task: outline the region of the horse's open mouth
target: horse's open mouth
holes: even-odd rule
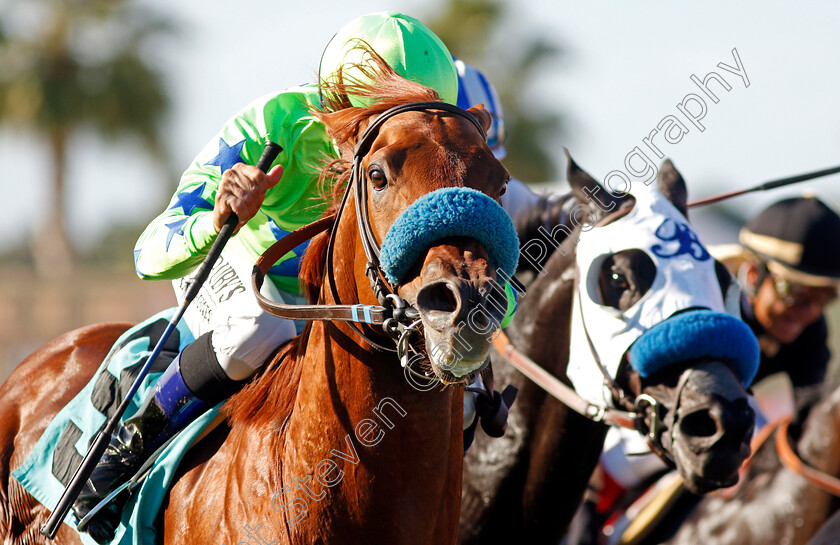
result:
[[[484,357],[479,361],[465,361],[458,352],[445,343],[446,348],[441,348],[440,344],[430,347],[428,342],[424,335],[421,333],[409,342],[408,350],[413,355],[408,357],[406,365],[407,371],[420,381],[438,382],[445,386],[467,386],[475,380],[476,374],[485,368],[489,363],[489,357]],[[458,372],[464,368],[465,372]]]

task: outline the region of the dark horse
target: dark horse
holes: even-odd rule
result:
[[[352,328],[345,322],[315,321],[277,355],[225,408],[226,421],[193,447],[180,466],[160,517],[160,542],[201,544],[248,542],[256,526],[266,543],[454,543],[457,531],[463,458],[462,420],[463,390],[454,386],[422,392],[409,384],[395,354],[375,349],[368,341],[394,343],[377,327]],[[399,215],[418,199],[440,188],[460,187],[495,207],[510,175],[492,155],[479,127],[489,128],[491,117],[481,106],[460,114],[438,108],[436,92],[399,77],[380,61],[373,84],[362,88],[380,100],[366,108],[350,107],[317,114],[341,148],[341,162],[326,169],[327,176],[339,174],[333,202],[338,203],[349,176],[355,145],[366,127],[392,106],[430,100],[433,104],[388,118],[380,127],[361,162],[361,184],[368,184],[366,205],[370,232],[380,244]],[[0,453],[0,532],[4,543],[46,543],[38,531],[49,510],[33,500],[9,474],[24,460],[54,414],[84,386],[126,324],[102,324],[76,330],[51,341],[24,360],[0,390]],[[482,304],[497,273],[484,244],[471,237],[457,235],[437,240],[412,264],[398,290],[400,297],[420,312],[427,341],[445,342],[458,332],[457,325],[472,308]],[[313,304],[379,304],[369,282],[353,199],[348,200],[334,227],[333,262],[326,263],[328,237],[324,233],[313,240],[304,259],[302,276]],[[490,345],[486,335],[463,340],[457,371],[433,361],[424,363],[444,384],[463,385],[486,365]],[[56,543],[81,543],[75,531],[62,525]],[[510,240],[516,239],[508,219]]]
[[[747,457],[754,420],[742,383],[722,358],[698,357],[697,350],[671,356],[667,366],[643,376],[631,367],[626,342],[613,349],[610,345],[647,311],[664,325],[697,304],[685,299],[686,290],[696,289],[718,299],[718,311],[732,279],[723,267],[710,258],[685,221],[687,194],[684,182],[669,160],[661,166],[657,187],[640,187],[635,196],[614,197],[569,158],[568,180],[573,192],[559,201],[547,201],[563,230],[556,227],[550,233],[558,246],[532,281],[507,332],[512,344],[565,383],[575,382],[576,391],[586,397],[570,372],[575,366],[592,380],[590,396],[603,395],[605,379],[589,352],[599,352],[602,366],[614,372],[613,404],[620,408],[627,405],[619,397],[631,400],[645,393],[658,404],[657,430],[644,425],[640,431],[653,434],[653,443],[676,464],[690,489],[702,493],[734,483],[740,463]],[[520,387],[519,400],[511,411],[505,437],[490,441],[480,436],[466,455],[459,542],[464,543],[558,543],[566,531],[600,456],[608,427],[576,413],[544,392],[494,353],[495,380]],[[668,217],[651,216],[649,222],[624,225],[635,209],[652,200],[660,203],[658,210],[672,209]],[[544,227],[541,234],[525,226],[520,231],[523,259],[540,260],[530,240],[550,240]],[[698,330],[669,340],[710,346],[729,342]],[[596,212],[597,227],[575,220],[574,206],[584,204]],[[665,258],[686,251],[698,259],[688,266]],[[742,329],[736,342],[755,343],[748,329]],[[574,323],[586,304],[587,324]],[[659,350],[668,349],[668,337],[656,343]],[[544,225],[545,217],[537,217],[532,226]],[[657,244],[648,244],[655,230]],[[591,263],[588,273],[581,256]],[[753,369],[758,364],[755,346]]]
[[[665,523],[655,529],[642,543],[725,545],[798,545],[817,543],[824,545],[840,543],[839,499],[782,465],[775,442],[771,437],[756,451],[747,471],[735,489],[725,494],[711,494],[702,498],[686,495],[668,516]],[[812,391],[798,397],[799,409],[790,427],[790,444],[804,463],[825,475],[840,478],[840,387],[822,396],[820,391]],[[818,537],[814,536],[828,518],[829,521]]]

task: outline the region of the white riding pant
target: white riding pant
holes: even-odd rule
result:
[[[667,468],[664,462],[656,455],[651,452],[646,440],[638,431],[614,426],[608,430],[600,460],[602,468],[617,482],[625,488],[632,488],[639,485],[654,474]]]
[[[185,312],[183,319],[195,337],[211,332],[211,342],[221,367],[231,380],[240,381],[249,377],[268,360],[278,346],[296,335],[303,328],[303,323],[276,317],[265,312],[259,307],[251,285],[252,262],[235,255],[222,253],[197,295]],[[274,301],[289,304],[303,304],[303,296],[279,291],[270,280],[266,279],[261,289],[262,294]],[[184,278],[174,280],[173,285],[178,303],[182,304],[187,290],[194,277],[194,273]]]

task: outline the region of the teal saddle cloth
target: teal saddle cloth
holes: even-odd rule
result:
[[[52,510],[88,449],[89,444],[119,405],[177,309],[172,308],[159,313],[124,333],[116,342],[91,380],[70,403],[61,410],[48,426],[28,458],[12,474],[34,498]],[[154,544],[157,536],[156,524],[161,506],[179,463],[192,443],[219,412],[218,406],[200,417],[181,432],[163,451],[142,483],[136,487],[124,510],[113,544]],[[178,353],[195,338],[182,321],[172,332],[125,413],[124,418],[130,417],[138,408],[158,378]],[[86,533],[78,533],[85,545],[97,545]],[[71,511],[64,522],[75,528],[75,519]]]

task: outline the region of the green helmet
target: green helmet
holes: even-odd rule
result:
[[[361,41],[366,42],[402,77],[434,89],[443,101],[452,104],[457,104],[458,88],[457,72],[448,49],[438,37],[417,19],[395,12],[379,12],[361,16],[344,26],[331,40],[323,52],[319,70],[319,78],[324,81],[332,81],[342,65],[349,63],[360,63],[364,60],[362,50],[356,49]],[[345,70],[345,74],[359,81],[364,81],[360,74]],[[365,104],[357,97],[350,97],[351,103],[358,106]]]

